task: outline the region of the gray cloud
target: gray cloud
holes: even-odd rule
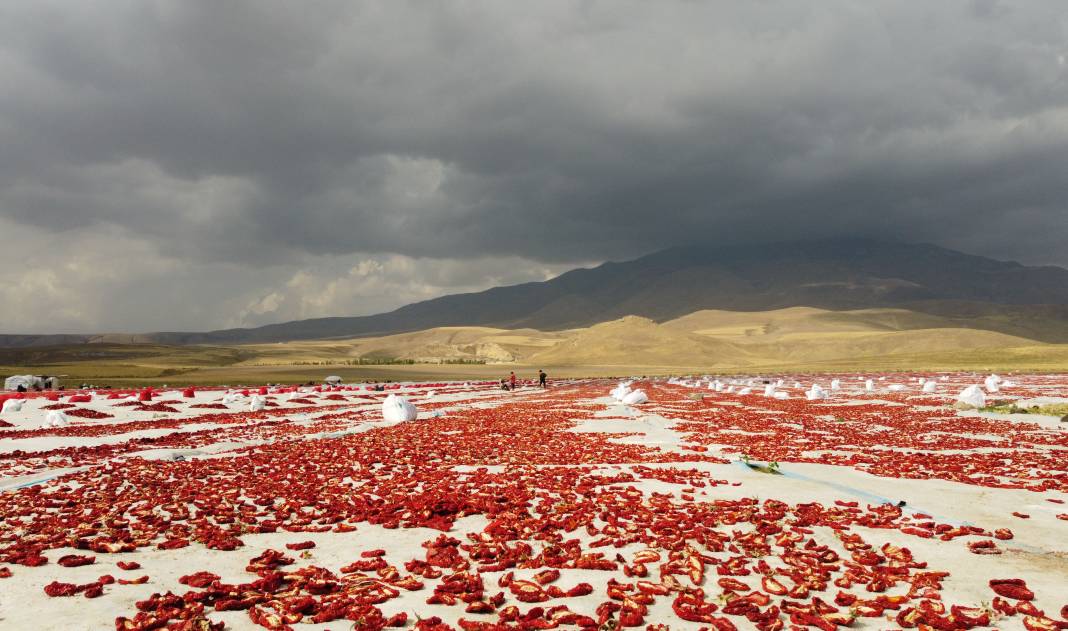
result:
[[[22,242],[46,245],[58,288],[78,277],[77,303],[26,301],[0,325],[4,330],[203,328],[379,310],[438,293],[545,277],[575,264],[632,256],[696,239],[716,242],[852,235],[922,240],[1027,262],[1067,264],[1068,22],[1060,2],[953,1],[933,3],[755,2],[313,3],[234,2],[0,2],[0,228]],[[161,286],[175,287],[185,308],[156,313]],[[27,260],[22,247],[3,247],[0,261],[10,268]],[[9,280],[0,283],[0,300],[29,290]],[[94,273],[108,261],[125,262],[113,279]],[[351,270],[376,268],[371,282]]]

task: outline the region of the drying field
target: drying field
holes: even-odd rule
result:
[[[383,422],[381,393],[362,388],[164,391],[149,397],[84,393],[54,401],[37,394],[0,419],[0,629],[538,629],[551,628],[762,629],[813,628],[1068,629],[1068,425],[1054,415],[960,411],[950,406],[963,387],[983,382],[981,374],[893,374],[841,374],[839,389],[830,390],[830,376],[777,375],[786,398],[765,397],[761,379],[637,381],[650,400],[630,407],[609,396],[614,380],[575,380],[505,393],[486,383],[405,384],[394,390],[420,407],[418,421]],[[1028,375],[993,396],[998,410],[1049,409],[1068,400],[1068,375]],[[807,401],[803,393],[817,378],[829,397]],[[67,414],[69,425],[41,427],[56,408]],[[937,381],[935,392],[922,392],[920,377]]]

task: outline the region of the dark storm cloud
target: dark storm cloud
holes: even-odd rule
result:
[[[523,265],[576,263],[628,257],[680,243],[855,235],[921,240],[1034,262],[1066,263],[1068,188],[1068,24],[1062,2],[719,2],[353,3],[183,2],[6,3],[0,12],[0,218],[39,235],[118,232],[144,246],[143,257],[237,270],[278,268],[284,277],[321,265],[322,257],[425,257],[448,260],[519,256]],[[262,277],[253,302],[275,293]]]

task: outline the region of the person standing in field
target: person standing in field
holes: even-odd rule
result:
[[[540,388],[546,388],[547,380],[547,374],[543,370],[539,369],[539,376],[538,374],[539,384]]]
[[[509,378],[510,388],[513,392],[516,388],[516,383],[517,379],[515,374],[514,371],[512,371]]]

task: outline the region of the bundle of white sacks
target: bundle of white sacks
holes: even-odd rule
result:
[[[3,402],[2,411],[4,413],[20,412],[25,401],[24,399],[8,399]]]
[[[255,412],[262,411],[266,406],[266,401],[264,398],[257,395],[255,395],[250,399],[249,408],[249,412]]]
[[[957,402],[976,408],[981,408],[985,406],[986,402],[985,395],[982,389],[977,385],[971,385],[964,389],[957,397]]]
[[[383,401],[382,408],[383,420],[390,422],[403,422],[414,421],[418,416],[418,410],[415,405],[410,402],[406,398],[391,394]]]
[[[51,410],[46,416],[43,427],[48,428],[66,427],[69,423],[68,418],[61,410]]]

